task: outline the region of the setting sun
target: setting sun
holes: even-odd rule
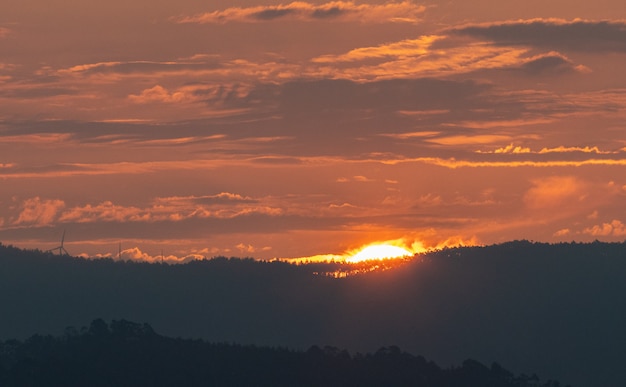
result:
[[[388,244],[375,244],[363,248],[356,253],[350,256],[346,260],[346,262],[355,263],[369,260],[398,258],[411,256],[414,254],[406,249],[401,247]]]

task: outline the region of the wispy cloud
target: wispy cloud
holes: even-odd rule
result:
[[[583,153],[606,154],[614,154],[621,153],[618,151],[606,151],[600,150],[597,146],[571,147],[561,146],[549,148],[545,147],[540,150],[536,151],[531,150],[531,148],[510,144],[504,147],[498,148],[492,151],[479,151],[476,153],[514,154],[528,154],[532,153],[537,154],[560,153]]]
[[[584,66],[577,65],[563,55],[553,52],[528,57],[529,49],[522,47],[498,46],[484,42],[471,42],[455,39],[442,35],[428,35],[415,39],[411,39],[374,46],[357,48],[343,54],[335,55],[323,55],[312,59],[312,63],[319,66],[318,72],[324,69],[337,78],[372,81],[378,79],[398,78],[437,77],[455,74],[461,74],[487,70],[516,70],[522,75],[563,74],[588,71]]]
[[[19,215],[11,222],[13,225],[20,226],[26,225],[31,226],[43,226],[53,223],[57,218],[57,217],[65,207],[65,203],[63,200],[53,199],[41,199],[39,196],[25,200],[21,203]]]
[[[425,7],[417,5],[409,1],[397,2],[390,2],[383,4],[357,4],[351,1],[333,1],[319,5],[298,1],[293,3],[268,6],[242,7],[235,7],[203,13],[192,16],[182,17],[175,19],[178,23],[216,23],[239,22],[250,23],[283,20],[314,21],[353,21],[365,23],[384,23],[395,22],[414,23],[419,21],[420,15],[425,11]]]
[[[440,166],[453,169],[462,168],[507,168],[530,167],[544,168],[551,167],[570,167],[593,166],[626,166],[626,158],[618,158],[614,159],[610,158],[596,158],[577,160],[477,160],[450,158],[426,157],[418,158],[379,159],[378,161],[384,164],[394,165],[404,163],[421,163]]]
[[[140,74],[169,73],[219,69],[221,65],[214,57],[201,57],[202,61],[177,61],[161,62],[149,61],[105,62],[91,63],[78,65],[63,69],[58,70],[58,74],[63,75],[76,75],[81,74],[85,75],[102,74],[127,74],[125,75]]]
[[[437,144],[446,145],[461,145],[484,144],[507,141],[510,140],[510,136],[505,135],[491,134],[487,134],[483,135],[476,135],[472,136],[462,135],[450,136],[426,139],[425,141]]]
[[[442,36],[432,35],[430,36],[423,36],[417,39],[410,39],[372,47],[365,47],[354,49],[345,54],[335,55],[326,55],[315,58],[312,61],[316,63],[324,63],[345,62],[374,59],[378,58],[399,57],[418,56],[427,54],[433,43],[443,38]]]

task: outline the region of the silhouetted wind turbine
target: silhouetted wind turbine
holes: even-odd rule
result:
[[[63,232],[60,246],[54,248],[47,251],[48,252],[53,252],[58,250],[59,255],[70,255],[64,247],[64,245],[65,229]]]

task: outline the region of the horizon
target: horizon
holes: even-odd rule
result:
[[[626,236],[626,76],[626,10],[619,0],[554,0],[506,4],[494,0],[450,1],[215,1],[210,4],[200,0],[81,3],[36,0],[11,4],[0,17],[0,240],[26,248],[52,249],[62,244],[72,255],[117,256],[120,242],[129,259],[182,261],[205,256],[253,256],[259,259],[352,256],[369,245],[385,244],[415,252],[441,247],[487,245],[522,239],[553,243],[565,242],[622,241]]]
[[[626,244],[626,238],[620,241],[613,241],[609,242],[597,240],[589,242],[572,241],[546,242],[522,239],[513,240],[491,244],[485,244],[446,246],[421,250],[395,256],[373,255],[366,258],[352,259],[365,249],[357,249],[341,254],[325,254],[306,257],[261,259],[253,256],[220,255],[179,257],[170,255],[160,255],[146,259],[145,256],[137,258],[134,253],[135,248],[118,251],[117,255],[113,254],[89,256],[85,254],[75,255],[68,252],[59,253],[57,248],[45,250],[36,247],[30,248],[5,243],[0,240],[0,247],[12,248],[27,252],[35,252],[52,256],[91,260],[107,259],[117,262],[177,265],[190,263],[196,261],[207,261],[218,259],[250,260],[267,263],[276,262],[298,265],[313,264],[339,264],[349,266],[371,265],[373,267],[386,262],[391,264],[382,267],[382,270],[399,267],[398,262],[409,262],[417,258],[452,250],[479,248],[480,249],[522,244],[552,246],[556,247],[567,245],[591,245],[600,244],[613,245]],[[358,275],[379,269],[375,268],[365,272],[357,271]],[[325,272],[324,275],[330,275],[332,272]],[[381,245],[372,244],[376,247]]]

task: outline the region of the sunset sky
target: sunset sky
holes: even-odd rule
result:
[[[520,238],[539,241],[623,241],[626,237],[626,6],[623,0],[431,1],[326,1],[190,0],[5,0],[0,7],[0,242],[44,250],[57,246],[66,231],[65,247],[72,255],[116,256],[120,242],[126,259],[158,259],[162,252],[170,262],[220,255],[272,259],[343,253],[375,241],[395,241],[414,250],[460,244],[492,244]]]

